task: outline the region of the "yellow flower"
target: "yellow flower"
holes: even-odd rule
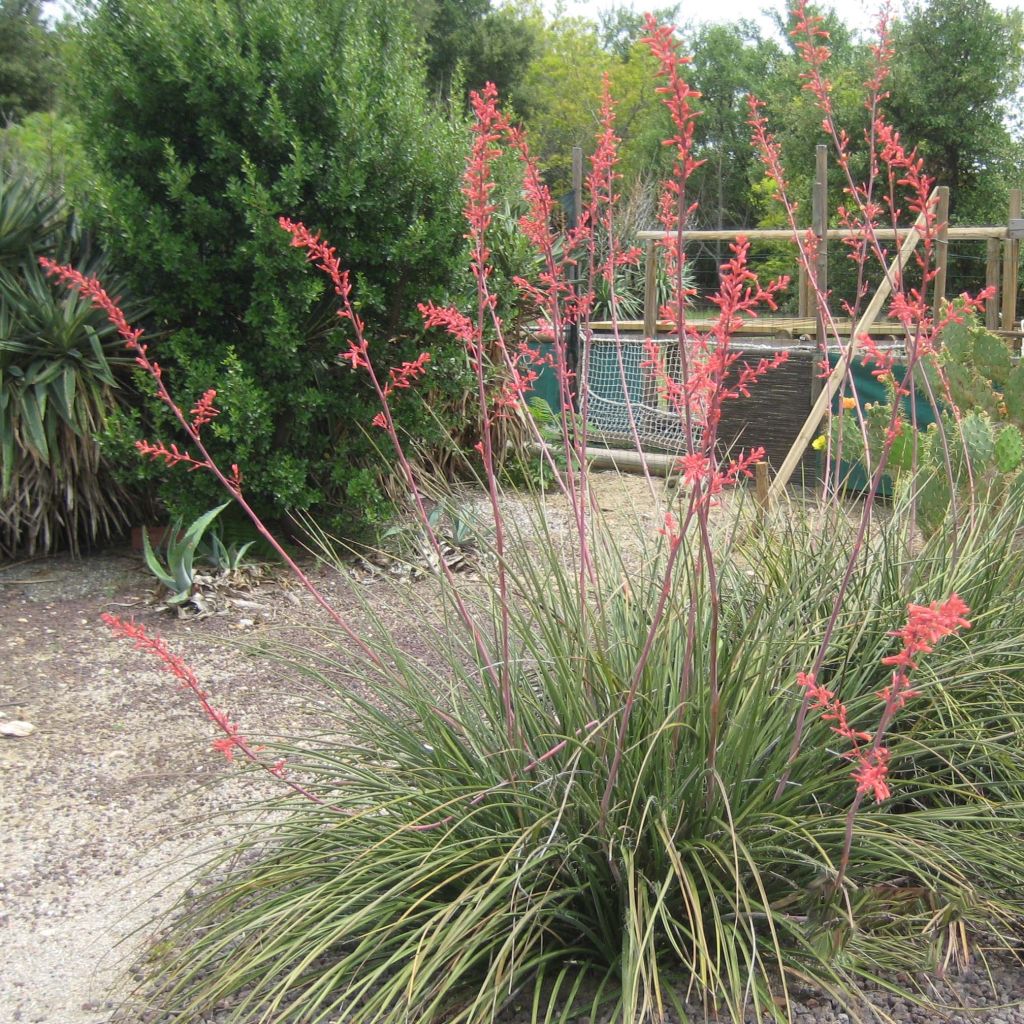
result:
[[[841,399],[842,408],[845,410],[852,410],[856,408],[856,398],[847,396]]]
[[[823,450],[827,443],[827,439],[825,435],[820,435],[815,438],[811,445],[814,450],[819,451]]]

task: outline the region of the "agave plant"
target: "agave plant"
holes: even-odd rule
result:
[[[160,559],[150,543],[147,531],[143,530],[142,537],[145,562],[150,571],[171,594],[165,601],[170,606],[183,606],[191,600],[196,586],[196,556],[207,530],[231,502],[227,502],[199,516],[185,529],[180,518],[168,530],[164,562]],[[236,568],[248,547],[247,544],[239,553],[235,551],[236,564],[228,568]],[[221,541],[220,548],[226,559],[228,555]]]
[[[94,438],[117,401],[117,369],[130,364],[111,324],[76,293],[54,288],[36,262],[41,254],[67,261],[77,258],[80,270],[93,276],[104,273],[103,258],[82,258],[79,232],[62,197],[54,194],[14,164],[0,165],[0,553],[48,551],[63,545],[76,553],[80,545],[122,533],[129,521],[126,493],[113,479]]]

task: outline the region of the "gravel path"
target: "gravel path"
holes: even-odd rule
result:
[[[26,737],[0,740],[0,1023],[95,1024],[108,1021],[123,987],[124,969],[146,942],[149,921],[170,905],[188,869],[219,834],[208,825],[210,818],[253,794],[251,777],[243,783],[210,748],[211,731],[189,694],[175,690],[174,681],[106,629],[98,619],[105,610],[134,615],[165,635],[173,648],[196,665],[220,704],[238,715],[252,734],[267,737],[298,734],[314,722],[320,699],[281,675],[280,668],[239,655],[222,641],[279,628],[282,609],[293,608],[276,586],[263,587],[257,598],[271,610],[265,619],[253,611],[189,623],[152,609],[149,579],[131,552],[115,551],[81,560],[47,559],[0,569],[0,717],[29,721],[36,729]]]

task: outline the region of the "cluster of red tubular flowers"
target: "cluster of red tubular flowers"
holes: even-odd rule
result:
[[[648,13],[645,17],[645,30],[647,34],[641,41],[647,45],[659,66],[659,76],[665,83],[656,89],[670,113],[675,131],[673,135],[663,141],[664,146],[674,147],[676,164],[672,179],[668,183],[669,190],[677,194],[685,182],[704,161],[693,159],[695,125],[700,113],[694,108],[692,101],[699,99],[702,93],[690,86],[681,73],[681,68],[691,62],[691,58],[682,55],[677,37],[672,26],[658,24],[654,16]]]
[[[182,464],[190,471],[208,467],[206,461],[196,459],[187,452],[179,450],[177,444],[172,443],[169,448],[162,442],[153,443],[142,440],[137,440],[134,446],[142,457],[162,461],[169,467]]]
[[[856,767],[851,774],[857,785],[858,795],[872,794],[877,802],[891,796],[888,778],[890,752],[881,741],[894,715],[903,708],[908,700],[921,694],[910,686],[910,673],[919,668],[919,656],[931,652],[940,640],[970,626],[967,606],[958,595],[952,594],[948,599],[924,605],[909,604],[906,626],[889,634],[902,640],[902,648],[897,654],[883,658],[881,663],[893,669],[890,684],[876,694],[884,706],[879,727],[875,734],[855,729],[849,724],[847,709],[834,692],[819,684],[813,673],[797,673],[797,684],[806,691],[811,707],[823,711],[822,719],[833,723],[831,730],[850,743],[851,749],[843,755],[855,761]]]
[[[667,538],[671,547],[676,547],[681,541],[681,533],[680,526],[676,517],[670,510],[664,514],[663,525],[657,531],[658,534]]]
[[[368,348],[364,333],[364,324],[351,303],[351,282],[349,272],[342,268],[335,248],[327,243],[316,233],[311,231],[303,224],[283,216],[278,218],[279,226],[293,237],[290,246],[306,250],[307,260],[328,276],[332,283],[335,293],[341,300],[337,312],[339,318],[349,320],[355,329],[355,338],[350,341],[348,350],[340,354],[341,359],[350,363],[353,370],[370,368]]]
[[[662,143],[674,149],[673,171],[666,182],[659,200],[658,220],[669,235],[659,241],[669,279],[680,283],[686,258],[679,236],[697,206],[695,202],[687,203],[685,192],[688,179],[704,161],[693,158],[693,144],[696,122],[700,115],[691,102],[701,97],[700,92],[692,88],[682,75],[682,69],[692,59],[681,54],[679,43],[671,26],[659,26],[651,14],[645,16],[646,36],[641,40],[647,45],[658,64],[658,76],[664,84],[656,88],[669,112],[675,132]],[[669,323],[674,331],[680,328],[680,307],[686,298],[695,294],[695,289],[684,289],[659,310],[659,318]]]
[[[614,282],[616,269],[625,266],[636,266],[642,255],[642,249],[636,246],[619,249],[614,235],[613,210],[620,197],[616,190],[616,184],[622,176],[616,169],[620,159],[618,154],[621,140],[615,131],[615,103],[611,93],[609,73],[605,72],[602,79],[602,91],[600,117],[601,126],[587,179],[588,206],[580,229],[587,231],[587,242],[592,258],[596,252],[596,235],[589,227],[599,225],[603,227],[609,243],[605,257],[595,271],[609,283]]]
[[[455,339],[461,341],[466,345],[472,359],[476,359],[477,345],[477,330],[471,319],[460,311],[452,307],[439,306],[431,302],[418,304],[418,308],[427,328],[439,328],[444,330]]]
[[[233,761],[235,753],[239,752],[256,764],[275,775],[282,778],[285,768],[283,760],[268,765],[258,755],[258,749],[251,746],[245,736],[241,733],[239,725],[231,720],[227,713],[213,706],[208,693],[204,690],[194,670],[179,656],[169,650],[161,637],[149,635],[144,625],[131,620],[125,620],[105,612],[101,617],[102,621],[115,632],[134,641],[135,648],[149,653],[162,663],[165,670],[179,680],[182,688],[190,690],[196,697],[205,715],[223,734],[212,742],[212,748],[223,754],[229,763]]]
[[[507,369],[507,376],[497,388],[492,398],[496,417],[509,417],[515,409],[522,407],[523,400],[527,392],[540,376],[532,367],[528,366],[521,368],[522,360],[516,360]]]
[[[399,367],[391,368],[389,372],[389,389],[405,389],[410,387],[413,381],[424,375],[426,371],[426,364],[430,362],[431,356],[429,352],[423,352],[415,360],[403,362]]]
[[[843,756],[856,761],[856,769],[851,773],[857,784],[857,793],[872,792],[877,802],[886,799],[890,794],[886,780],[889,751],[880,745],[863,751],[863,745],[870,743],[873,738],[871,733],[855,729],[849,724],[847,708],[834,692],[819,684],[813,673],[801,673],[796,676],[798,685],[805,689],[810,700],[810,708],[822,710],[822,719],[832,723],[831,730],[851,745]]]
[[[909,673],[919,667],[917,660],[920,656],[931,652],[938,641],[960,629],[970,628],[971,623],[967,620],[968,606],[955,593],[944,602],[935,601],[925,606],[914,604],[908,605],[908,618],[905,627],[890,634],[902,640],[903,646],[897,654],[882,659],[883,664],[893,668],[890,684],[877,694],[880,699],[895,710],[901,710],[908,699],[918,696],[918,692],[910,688]]]
[[[795,47],[803,62],[805,69],[799,76],[805,90],[814,96],[818,107],[826,119],[831,118],[833,111],[831,95],[832,86],[823,72],[831,56],[829,33],[823,27],[823,18],[807,10],[805,0],[800,0],[793,12],[795,23],[789,34],[793,38]],[[828,120],[823,123],[823,129],[829,133],[830,125]]]
[[[59,264],[46,257],[39,257],[39,264],[49,276],[58,278],[73,287],[96,306],[103,310],[124,341],[127,347],[137,350],[144,349],[139,340],[143,333],[142,329],[133,329],[128,323],[125,315],[118,305],[119,300],[110,297],[97,280],[86,276],[73,268]]]
[[[474,244],[474,273],[486,274],[490,251],[486,245],[486,234],[491,224],[494,207],[492,196],[495,186],[490,173],[491,164],[502,154],[497,144],[508,129],[507,121],[498,109],[498,94],[496,86],[489,81],[480,92],[472,91],[470,98],[474,116],[473,138],[470,156],[464,176],[462,192],[466,201],[464,211],[470,230],[469,238]]]
[[[283,216],[278,218],[279,226],[292,236],[291,247],[307,250],[307,260],[316,266],[330,278],[336,294],[344,301],[350,297],[351,287],[349,272],[343,269],[334,247],[322,240],[319,235],[311,231],[303,224]],[[340,308],[339,315],[343,315]]]
[[[833,691],[819,684],[814,673],[797,673],[797,684],[806,690],[812,707],[823,711],[822,720],[836,723],[829,728],[840,737],[850,742],[855,750],[845,756],[852,756],[863,742],[869,742],[872,738],[871,733],[853,729],[848,723],[848,712],[845,706]]]
[[[389,370],[389,377],[382,389],[382,398],[386,403],[395,390],[411,388],[412,383],[426,373],[426,364],[430,362],[431,356],[429,352],[423,352],[415,360],[403,362],[400,367],[394,367]],[[376,414],[372,421],[372,425],[384,429],[388,429],[388,419],[386,413],[382,410]],[[353,368],[357,365],[353,361]]]
[[[219,414],[219,410],[214,407],[213,403],[216,399],[217,391],[209,388],[201,397],[190,410],[192,428],[198,433],[204,425],[210,422]]]

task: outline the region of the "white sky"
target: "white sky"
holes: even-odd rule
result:
[[[793,5],[782,0],[714,0],[696,3],[691,0],[680,0],[678,22],[684,27],[692,23],[733,22],[743,19],[755,21],[767,30],[772,26],[769,18],[763,13],[767,10],[784,13]],[[628,6],[641,13],[652,8],[671,6],[673,0],[543,0],[544,9],[552,14],[560,5],[566,14],[584,16],[596,20],[599,12],[613,6]],[[831,6],[850,28],[869,30],[877,20],[877,4],[859,2],[855,0],[823,0],[822,6]]]
[[[784,0],[705,0],[699,2],[680,0],[680,21],[683,26],[693,23],[730,22],[745,18],[758,22],[767,30],[771,30],[771,22],[764,14],[765,10],[784,12],[793,4]],[[542,6],[550,14],[560,7],[568,14],[586,16],[596,21],[599,12],[612,6],[627,5],[640,12],[656,7],[670,6],[673,0],[542,0]],[[850,28],[869,32],[876,22],[881,0],[820,0],[822,6],[830,6]],[[46,0],[43,10],[52,16],[57,16],[69,6],[68,0]],[[1024,7],[1024,0],[993,0],[993,6],[1003,10]],[[891,7],[894,14],[902,7],[902,0],[892,0]]]
[[[757,22],[766,30],[771,30],[771,21],[761,13],[766,10],[784,13],[795,5],[784,0],[681,0],[679,7],[681,27],[694,23],[733,22],[744,18]],[[671,6],[673,0],[542,0],[543,8],[550,14],[560,5],[567,14],[586,16],[596,21],[599,12],[613,6],[628,6],[641,12],[657,7]],[[820,6],[832,8],[846,25],[855,30],[869,32],[875,27],[882,0],[819,0]],[[1024,8],[1024,0],[992,0],[993,6],[1001,10]],[[890,9],[893,16],[897,15],[903,7],[902,0],[892,0]]]

